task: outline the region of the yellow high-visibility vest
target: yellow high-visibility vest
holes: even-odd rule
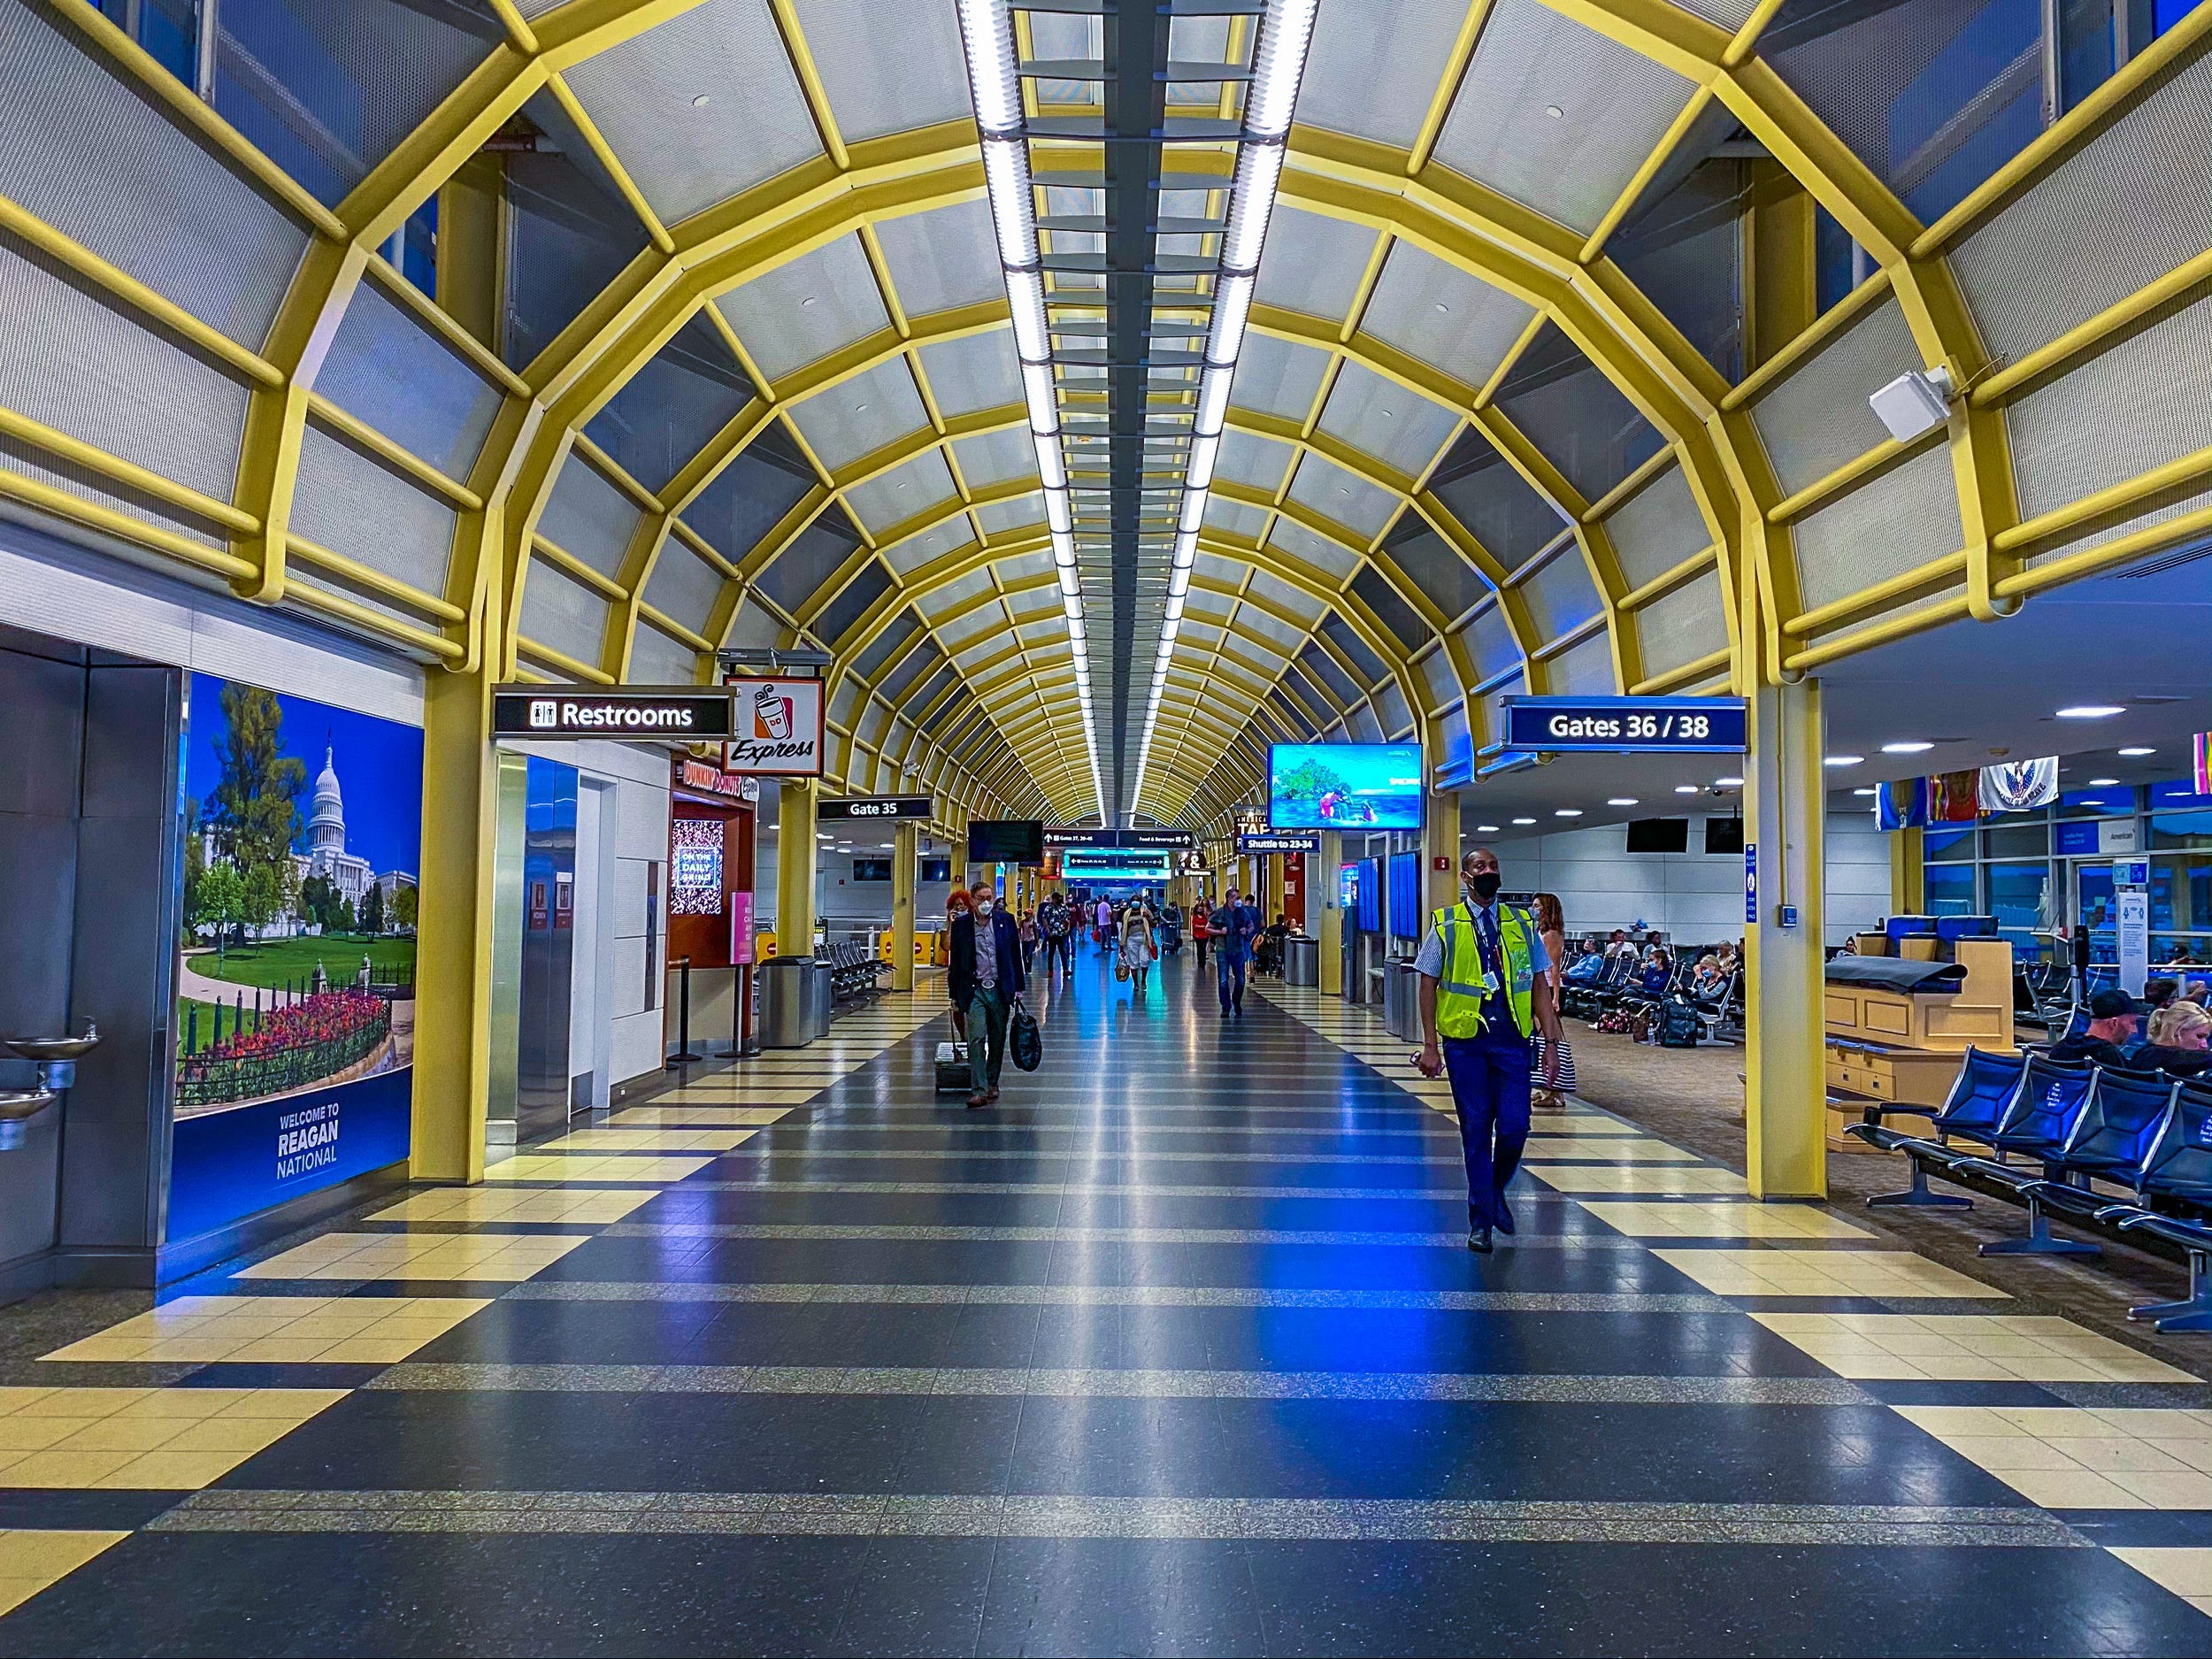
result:
[[[1443,970],[1437,985],[1437,1025],[1440,1036],[1468,1039],[1484,1031],[1484,1004],[1501,987],[1483,964],[1476,918],[1464,900],[1434,914],[1434,922],[1443,950]],[[1525,910],[1500,903],[1495,909],[1508,1002],[1519,1035],[1529,1038],[1534,1028],[1532,1004],[1534,924]]]

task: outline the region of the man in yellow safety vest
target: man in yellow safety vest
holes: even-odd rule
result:
[[[1546,1040],[1545,1086],[1553,1085],[1561,1030],[1547,979],[1550,957],[1532,918],[1523,910],[1496,903],[1501,880],[1499,861],[1491,849],[1477,848],[1462,857],[1460,902],[1438,912],[1416,958],[1424,1045],[1416,1064],[1431,1079],[1448,1070],[1469,1181],[1470,1249],[1491,1252],[1494,1230],[1511,1234],[1515,1225],[1503,1193],[1519,1162],[1530,1130],[1532,1038],[1540,1029]]]

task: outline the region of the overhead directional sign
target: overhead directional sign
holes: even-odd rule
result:
[[[927,820],[933,816],[933,797],[927,795],[906,796],[824,798],[818,802],[817,817],[821,820]]]
[[[1246,854],[1317,854],[1321,848],[1319,833],[1264,832],[1240,833],[1237,840],[1239,852]]]
[[[1159,828],[1102,829],[1079,826],[1047,826],[1042,833],[1047,848],[1065,849],[1184,849],[1194,845],[1190,831]]]
[[[1746,749],[1747,730],[1744,701],[1732,697],[1508,696],[1501,700],[1507,718],[1502,748],[1515,752],[1705,752],[1741,753]]]
[[[543,739],[631,738],[687,740],[726,738],[732,730],[732,699],[727,693],[695,687],[630,687],[616,690],[564,685],[508,685],[495,689],[493,735]]]

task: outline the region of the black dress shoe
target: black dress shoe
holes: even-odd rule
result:
[[[1497,1214],[1495,1221],[1495,1231],[1510,1237],[1515,1232],[1515,1224],[1510,1211],[1502,1199],[1497,1207]]]
[[[1480,1254],[1493,1253],[1494,1248],[1491,1227],[1477,1227],[1470,1233],[1468,1239],[1468,1248],[1471,1251]]]

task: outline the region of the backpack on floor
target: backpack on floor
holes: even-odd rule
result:
[[[1669,998],[1663,1005],[1658,1022],[1657,1041],[1662,1047],[1682,1048],[1698,1047],[1704,1037],[1702,1022],[1695,1008],[1685,998],[1678,995]]]

